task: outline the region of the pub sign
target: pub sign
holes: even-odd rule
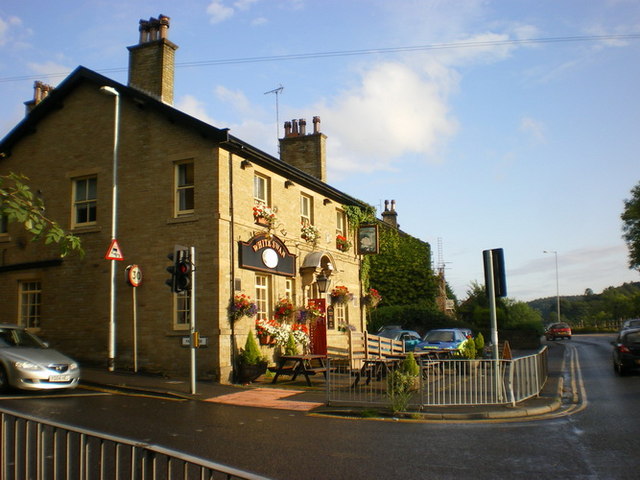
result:
[[[239,257],[240,267],[242,268],[292,277],[296,275],[296,256],[290,253],[285,244],[275,235],[268,236],[264,234],[259,234],[250,239],[248,242],[239,242]]]

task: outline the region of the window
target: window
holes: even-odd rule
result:
[[[305,194],[301,194],[300,201],[300,209],[301,221],[303,225],[313,224],[313,198]]]
[[[347,231],[346,226],[346,216],[344,212],[339,210],[336,210],[336,235],[346,236]]]
[[[97,219],[97,176],[81,178],[73,180],[73,216],[73,225],[76,226],[95,224]]]
[[[295,280],[292,278],[286,278],[285,281],[285,297],[289,299],[294,305],[296,304],[295,285]]]
[[[333,306],[334,308],[335,324],[339,326],[344,326],[348,324],[347,311],[347,304],[336,304]]]
[[[38,281],[24,281],[19,283],[19,325],[29,328],[36,328],[40,327],[41,301],[41,283]]]
[[[269,181],[267,177],[255,174],[254,177],[254,198],[255,202],[260,204],[269,205]]]
[[[176,191],[176,197],[175,201],[176,209],[176,215],[182,215],[194,213],[195,204],[194,169],[194,165],[193,161],[177,163],[175,169]]]
[[[270,289],[270,277],[263,275],[256,275],[255,287],[256,291],[256,303],[258,308],[257,319],[261,320],[265,320],[270,318],[272,311]]]
[[[187,329],[190,327],[191,291],[189,290],[174,294],[175,302],[174,329]]]

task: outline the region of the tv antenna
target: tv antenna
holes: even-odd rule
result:
[[[284,88],[280,83],[279,87],[276,88],[266,92],[264,92],[265,95],[270,94],[275,94],[276,108],[276,115],[277,135],[277,139],[279,139],[279,123],[280,125],[279,118],[279,94],[281,94]]]

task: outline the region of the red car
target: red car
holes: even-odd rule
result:
[[[569,340],[571,339],[572,332],[570,326],[565,323],[556,323],[549,326],[546,331],[545,334],[547,340],[553,340],[565,338]]]

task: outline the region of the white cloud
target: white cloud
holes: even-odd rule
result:
[[[8,43],[11,39],[10,35],[10,31],[15,27],[19,27],[22,25],[22,21],[17,17],[11,16],[5,19],[0,18],[0,46],[3,46]]]
[[[330,126],[331,131],[330,156],[332,167],[347,171],[358,170],[392,169],[394,160],[406,154],[416,154],[425,158],[436,153],[438,146],[456,132],[457,124],[450,114],[446,98],[451,86],[441,81],[444,77],[455,78],[451,71],[445,68],[432,70],[429,76],[404,64],[387,62],[373,66],[362,72],[359,83],[350,89],[316,106],[314,110],[320,114],[325,125]]]
[[[541,122],[530,117],[523,117],[520,122],[520,130],[525,133],[532,137],[537,143],[542,143],[546,141],[546,130],[545,125]]]
[[[43,63],[39,63],[31,62],[27,63],[28,68],[35,73],[50,76],[63,76],[69,73],[73,69],[65,65],[52,61],[48,61]]]
[[[210,16],[210,22],[214,24],[222,22],[230,18],[234,15],[234,9],[230,7],[224,5],[223,0],[213,0],[207,7],[206,11]]]
[[[239,113],[249,116],[255,116],[254,109],[244,93],[238,90],[232,90],[220,85],[214,88],[214,93],[218,99],[226,103],[231,105],[233,109]]]
[[[180,98],[178,102],[176,102],[175,107],[180,110],[188,114],[205,122],[213,125],[216,121],[208,115],[204,107],[204,103],[198,100],[192,95],[185,95],[184,97]]]

